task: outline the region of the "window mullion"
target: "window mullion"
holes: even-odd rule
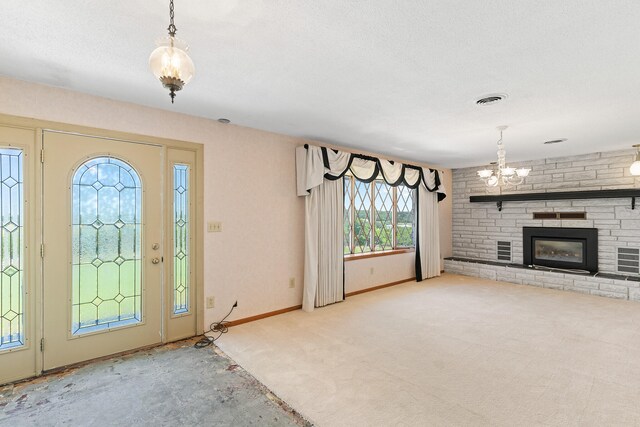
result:
[[[393,238],[392,245],[393,249],[397,249],[397,206],[398,208],[397,199],[397,187],[392,187],[392,195],[393,193],[392,200],[393,205],[392,208],[392,240]]]
[[[356,209],[355,200],[355,179],[352,175],[351,177],[349,177],[351,191],[350,196],[351,210],[350,215],[351,219],[350,224],[350,238],[351,240],[350,245],[350,249],[351,255],[355,253],[356,236],[355,235],[355,213]]]
[[[375,243],[375,227],[376,225],[375,220],[376,216],[375,199],[375,180],[370,183],[371,199],[371,208],[370,213],[371,211],[370,243],[370,247],[372,252],[376,250]]]

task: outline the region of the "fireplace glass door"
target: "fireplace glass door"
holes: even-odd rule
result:
[[[579,264],[583,264],[585,256],[584,255],[585,245],[584,241],[575,240],[571,241],[546,239],[534,239],[534,256],[536,260],[544,260],[562,262],[567,262]]]

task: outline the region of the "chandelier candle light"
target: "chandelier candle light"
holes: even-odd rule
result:
[[[149,65],[153,73],[160,81],[165,88],[169,89],[172,104],[178,90],[179,92],[192,78],[194,74],[194,64],[187,52],[188,48],[187,44],[175,37],[177,30],[174,24],[174,1],[170,0],[170,24],[168,28],[168,32],[169,36],[161,39],[158,43],[158,47],[151,53],[149,60]]]
[[[506,165],[506,151],[503,144],[503,131],[507,129],[507,126],[501,126],[497,128],[500,133],[500,138],[497,143],[498,145],[497,157],[498,156],[497,168],[495,171],[490,169],[485,169],[477,171],[478,176],[483,180],[489,189],[502,186],[516,186],[522,184],[524,180],[529,174],[531,170],[530,168],[519,168],[517,169]]]
[[[630,167],[630,171],[631,175],[636,176],[640,176],[640,144],[637,144],[632,147],[636,148],[636,153],[634,161],[631,165]]]

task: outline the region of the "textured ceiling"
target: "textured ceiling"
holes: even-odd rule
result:
[[[496,125],[510,125],[504,139],[510,161],[628,148],[640,139],[640,2],[636,0],[434,0],[430,1],[338,0],[175,0],[177,34],[190,44],[197,74],[172,105],[166,92],[148,70],[147,60],[157,38],[165,35],[168,22],[168,1],[151,0],[69,1],[35,0],[3,2],[0,32],[0,74],[183,113],[212,118],[226,117],[236,124],[319,140],[396,157],[455,167],[483,164],[495,159]],[[476,97],[495,92],[508,93],[508,100],[498,105],[480,107],[473,104]],[[544,146],[542,141],[568,137],[566,143]]]

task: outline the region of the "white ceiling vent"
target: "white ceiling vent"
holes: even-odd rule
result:
[[[507,94],[489,94],[491,95],[486,95],[478,99],[474,102],[478,105],[484,106],[491,105],[495,104],[504,100],[507,98]]]
[[[548,145],[561,143],[567,141],[567,138],[562,138],[558,139],[546,141],[542,144]]]

